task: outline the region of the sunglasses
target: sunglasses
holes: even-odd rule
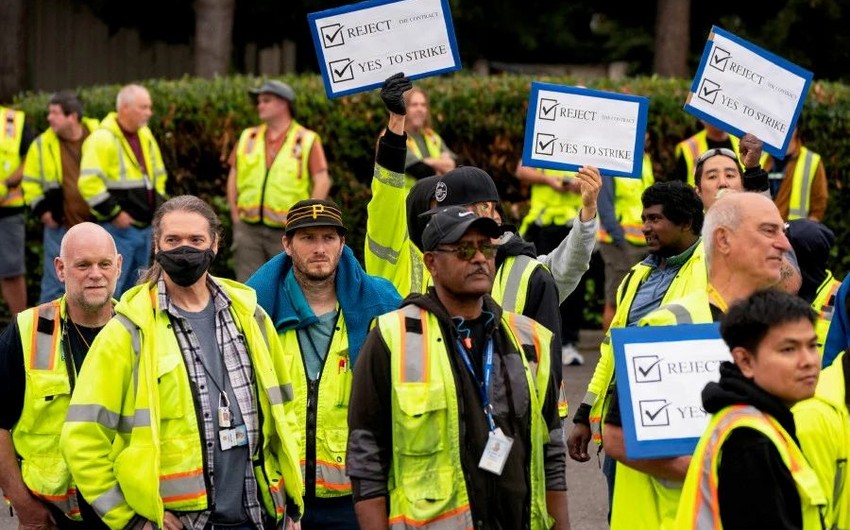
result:
[[[485,259],[491,259],[495,254],[498,247],[499,246],[488,243],[484,243],[479,246],[469,243],[466,243],[453,247],[434,248],[433,252],[454,253],[459,260],[466,261],[470,261],[480,251]]]
[[[714,148],[708,150],[699,157],[698,162],[700,165],[710,158],[720,155],[728,157],[738,162],[738,157],[735,152],[727,148]]]

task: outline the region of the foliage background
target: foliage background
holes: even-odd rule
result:
[[[571,85],[580,83],[590,88],[648,96],[651,102],[648,129],[654,142],[650,149],[658,180],[673,166],[674,144],[698,130],[697,120],[681,110],[690,82],[682,79],[639,77],[620,80],[504,75],[485,77],[459,74],[417,81],[430,94],[433,125],[464,164],[478,166],[491,173],[505,200],[515,204],[505,210],[519,215],[526,192],[512,175],[521,154],[531,80]],[[150,80],[143,83],[151,91],[155,113],[150,125],[161,146],[169,173],[168,194],[173,195],[186,193],[201,196],[215,207],[224,223],[226,237],[214,266],[214,274],[232,277],[232,259],[229,249],[230,223],[225,196],[228,157],[243,128],[256,124],[256,112],[246,92],[262,80],[244,75],[211,79]],[[332,100],[326,98],[321,78],[313,74],[280,78],[296,90],[295,114],[298,121],[321,134],[333,180],[332,196],[342,207],[349,227],[348,244],[362,258],[366,211],[377,136],[385,124],[386,113],[376,91]],[[802,116],[801,131],[805,145],[822,154],[829,179],[830,200],[825,223],[837,234],[830,265],[839,279],[850,270],[850,253],[838,251],[850,247],[850,225],[845,220],[842,206],[850,202],[850,88],[834,82],[813,82]],[[27,256],[30,302],[37,300],[41,269],[40,253],[41,241],[40,226],[31,219],[28,223]],[[101,118],[113,109],[119,85],[90,87],[79,90],[89,116]],[[18,97],[14,106],[24,110],[36,131],[46,130],[47,93],[26,93]]]

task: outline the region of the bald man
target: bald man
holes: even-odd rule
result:
[[[54,261],[55,274],[65,286],[65,294],[58,299],[24,311],[0,335],[0,439],[0,488],[9,499],[18,516],[21,528],[89,529],[106,527],[77,493],[69,472],[59,451],[59,437],[79,370],[95,337],[112,315],[112,298],[121,269],[122,259],[110,234],[98,224],[86,222],[71,227],[61,241],[60,254]]]

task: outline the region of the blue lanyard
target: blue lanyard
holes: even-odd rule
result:
[[[493,339],[489,338],[485,350],[485,354],[483,370],[483,382],[479,380],[469,357],[469,353],[461,341],[457,339],[456,344],[461,357],[468,371],[477,384],[482,403],[484,413],[485,413],[490,430],[494,432],[496,427],[492,413],[492,407],[489,401],[489,391],[492,373],[493,363]]]

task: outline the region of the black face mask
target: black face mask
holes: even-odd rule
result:
[[[183,287],[193,286],[209,268],[215,257],[213,249],[199,249],[189,246],[181,246],[171,250],[157,252],[155,258],[174,283]]]

